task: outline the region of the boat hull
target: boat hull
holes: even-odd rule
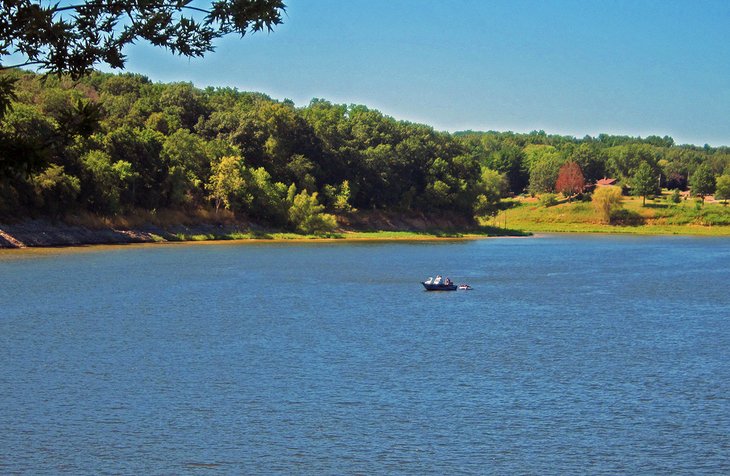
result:
[[[445,284],[427,284],[426,282],[421,283],[427,291],[457,291],[457,284],[452,284],[447,285]]]

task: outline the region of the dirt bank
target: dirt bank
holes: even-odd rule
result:
[[[38,219],[9,224],[0,224],[0,248],[44,247],[51,246],[70,246],[94,244],[118,244],[178,240],[176,233],[204,234],[214,230],[224,234],[227,230],[219,230],[213,225],[201,225],[194,227],[176,227],[166,230],[153,226],[148,226],[138,229],[92,228],[70,225],[60,222],[53,222],[46,220]]]
[[[277,232],[246,222],[208,223],[198,223],[165,227],[154,225],[147,225],[131,228],[101,227],[89,227],[76,225],[45,219],[34,219],[5,224],[0,223],[0,248],[46,247],[59,246],[75,246],[97,244],[117,244],[171,241],[181,241],[181,237],[200,236],[215,238],[223,238],[235,234],[264,234]],[[425,232],[435,230],[443,231],[454,230],[464,231],[471,229],[471,224],[466,220],[446,215],[433,216],[415,215],[410,216],[394,215],[378,212],[358,212],[360,213],[337,217],[342,231],[410,231]]]

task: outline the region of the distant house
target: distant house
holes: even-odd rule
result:
[[[585,188],[587,192],[592,192],[595,188],[610,186],[617,185],[617,179],[609,178],[604,177],[604,178],[597,181],[595,183],[587,184]]]
[[[605,178],[604,176],[604,178],[597,181],[595,185],[597,187],[613,186],[617,184],[617,179],[611,178]]]

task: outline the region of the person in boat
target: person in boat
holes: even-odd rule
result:
[[[441,284],[442,279],[441,275],[436,275],[438,276],[434,279],[432,284],[437,285]]]
[[[451,280],[447,277],[446,279],[445,277],[444,284],[448,286],[449,285],[451,285]]]
[[[432,284],[434,279],[433,277],[429,277],[425,282],[425,284]]]

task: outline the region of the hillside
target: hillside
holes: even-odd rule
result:
[[[258,93],[225,88],[196,88],[189,83],[155,84],[142,75],[94,73],[77,81],[16,70],[1,73],[15,82],[13,101],[0,117],[0,224],[43,220],[62,223],[141,223],[154,227],[160,215],[185,217],[186,223],[165,222],[165,226],[217,226],[224,215],[237,226],[304,234],[328,234],[349,227],[341,220],[368,223],[356,217],[379,212],[390,217],[390,223],[406,223],[402,218],[421,216],[436,224],[444,216],[465,230],[491,218],[507,206],[500,199],[527,192],[538,195],[555,192],[561,167],[571,165],[583,182],[590,184],[603,177],[613,177],[638,191],[638,177],[644,177],[645,194],[658,186],[685,190],[696,177],[704,177],[709,193],[730,174],[730,149],[675,144],[671,137],[587,136],[580,139],[537,131],[526,135],[509,132],[439,132],[426,125],[400,121],[362,105],[333,104],[319,98],[302,107]],[[540,215],[519,221],[519,213],[513,225],[541,223]]]

